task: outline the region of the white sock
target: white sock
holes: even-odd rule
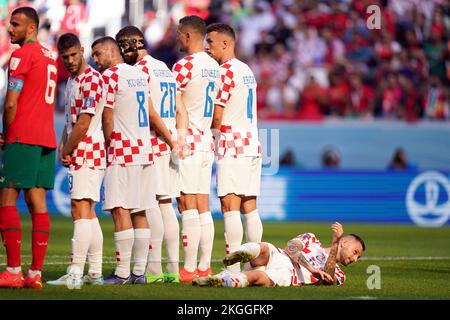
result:
[[[41,276],[41,274],[42,276],[41,271],[37,270],[30,270],[32,269],[28,270],[28,276],[33,277],[35,277],[37,275]]]
[[[199,215],[197,209],[190,209],[182,212],[182,236],[184,256],[184,267],[186,271],[191,272],[195,272],[197,265],[197,255],[200,239],[201,233],[201,229]]]
[[[247,287],[248,285],[248,281],[247,277],[244,273],[238,272],[240,273],[224,273],[221,277],[223,280],[222,287],[235,287],[233,288],[242,287]]]
[[[91,241],[88,252],[87,259],[88,257],[89,269],[88,273],[95,278],[102,275],[102,267],[103,245],[103,235],[101,227],[98,218],[90,219],[92,234]]]
[[[262,239],[263,229],[262,223],[257,209],[247,214],[243,214],[245,220],[246,234],[246,242],[255,242],[259,243]]]
[[[259,243],[254,243],[251,242],[243,244],[242,245],[238,247],[236,251],[244,251],[248,253],[252,256],[252,260],[253,259],[259,256],[261,248]]]
[[[21,266],[17,267],[8,267],[5,269],[11,273],[16,274],[17,274],[21,272],[22,272]]]
[[[214,231],[214,222],[211,215],[211,212],[204,212],[199,215],[201,230],[201,234],[199,246],[200,250],[200,255],[198,267],[199,270],[204,271],[211,267],[211,258],[213,246],[215,229]]]
[[[89,247],[91,242],[92,232],[91,223],[89,219],[79,219],[74,221],[74,226],[72,242],[72,259],[70,269],[77,275],[82,275],[84,271],[84,268]]]
[[[179,234],[180,232],[179,227],[179,223],[174,209],[171,203],[164,203],[160,204],[160,208],[162,215],[164,227],[164,239],[166,248],[167,260],[167,264],[166,268],[168,273],[179,273]]]
[[[226,254],[236,251],[239,246],[241,245],[243,237],[243,228],[240,215],[240,211],[230,211],[224,213],[224,222],[225,236],[226,250]],[[227,267],[228,270],[235,272],[240,272],[240,262],[234,264]]]
[[[150,229],[144,228],[140,229],[134,229],[134,260],[133,275],[140,276],[144,274],[146,269],[148,253],[151,235]]]
[[[146,213],[147,219],[151,230],[149,252],[148,250],[148,258],[146,271],[154,275],[158,275],[162,273],[162,266],[161,262],[162,250],[162,243],[164,230],[164,226],[161,212],[159,206],[157,206],[145,211]]]
[[[122,278],[128,278],[130,274],[130,269],[131,257],[133,248],[134,240],[134,229],[131,228],[126,230],[114,233],[116,253],[116,264],[115,275],[116,275]]]

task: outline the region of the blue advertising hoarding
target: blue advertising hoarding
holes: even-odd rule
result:
[[[276,175],[263,175],[261,182],[261,194],[258,200],[258,206],[261,217],[265,220],[280,221],[290,220],[301,221],[391,223],[413,223],[423,226],[436,227],[450,223],[450,177],[448,172],[432,171],[408,171],[404,172],[376,171],[304,170],[285,168],[281,168]],[[47,193],[49,213],[70,216],[70,200],[68,191],[67,170],[58,164],[55,182],[55,189]],[[215,173],[212,179],[210,203],[214,218],[221,219],[220,202],[216,195]],[[19,200],[19,211],[24,212],[28,211],[22,193]],[[96,208],[99,215],[108,215],[102,211],[100,202]]]

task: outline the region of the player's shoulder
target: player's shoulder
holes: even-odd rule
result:
[[[81,79],[80,77],[80,82],[87,83],[87,82],[94,83],[102,83],[103,81],[103,76],[96,70],[90,66],[83,72]]]
[[[195,57],[194,55],[193,55],[188,55],[178,60],[174,65],[173,70],[176,71],[180,71],[176,69],[184,67],[192,70]]]
[[[112,80],[116,81],[117,83],[119,76],[119,66],[116,65],[107,69],[102,72],[102,77],[105,82],[108,83]]]
[[[304,233],[299,235],[295,238],[302,240],[300,241],[307,242],[316,243],[320,244],[320,242],[319,240],[314,233]]]

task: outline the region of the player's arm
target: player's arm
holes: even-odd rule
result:
[[[213,117],[211,128],[213,129],[220,130],[220,129],[222,122],[224,107],[224,106],[216,104],[215,103]]]
[[[2,145],[6,139],[6,134],[9,128],[15,117],[17,111],[17,107],[19,98],[23,85],[23,81],[19,79],[14,78],[10,78],[8,82],[8,88],[4,104],[3,119],[3,132],[2,136],[0,140],[0,144]]]
[[[318,284],[331,285],[337,285],[338,283],[335,273],[336,266],[337,260],[337,253],[338,249],[339,241],[343,233],[343,228],[341,224],[336,222],[332,226],[333,235],[332,240],[332,244],[328,258],[325,264],[324,271],[326,273],[332,278],[332,281],[323,280]]]
[[[104,137],[106,146],[108,147],[109,146],[111,137],[114,127],[113,109],[105,105],[105,107],[102,114],[102,124]]]
[[[63,150],[65,143],[66,145],[68,135],[67,134],[67,125],[65,125],[62,132],[59,145],[58,148],[58,157],[63,165],[63,166],[68,167],[70,164],[70,158],[68,162],[63,156]]]
[[[159,135],[163,136],[166,141],[172,149],[174,146],[174,144],[171,138],[171,134],[158,113],[156,111],[153,106],[151,99],[149,99],[148,107],[149,115],[149,119],[150,123],[154,128]]]
[[[286,246],[285,250],[284,250],[293,261],[298,263],[305,268],[315,277],[319,279],[324,280],[332,281],[331,277],[330,277],[324,272],[320,270],[313,267],[306,259],[303,255],[302,251],[304,247],[303,243],[297,238],[289,240]]]
[[[71,155],[73,151],[77,147],[81,140],[85,137],[90,125],[92,115],[87,113],[81,113],[78,118],[77,121],[73,127],[72,131],[65,144],[63,148],[62,155],[64,158]]]

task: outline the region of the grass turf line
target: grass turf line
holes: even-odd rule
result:
[[[450,228],[428,229],[407,225],[391,225],[345,224],[344,228],[347,233],[355,233],[361,235],[365,241],[367,247],[364,256],[368,258],[346,268],[347,282],[343,287],[316,287],[262,288],[258,287],[234,289],[228,288],[198,288],[183,284],[170,284],[132,285],[108,287],[85,286],[80,290],[71,291],[64,287],[53,287],[45,285],[44,290],[40,291],[25,289],[16,290],[0,289],[0,300],[21,299],[68,299],[72,300],[83,299],[127,299],[134,300],[147,299],[180,300],[193,299],[210,300],[245,299],[264,300],[281,299],[285,300],[312,299],[450,299],[450,259],[433,260],[429,259],[389,260],[389,257],[424,257],[449,257],[448,250],[450,243]],[[51,233],[46,262],[43,271],[44,280],[53,280],[65,273],[70,251],[70,243],[73,225],[71,219],[51,216]],[[281,222],[264,222],[264,231],[263,240],[281,247],[292,237],[305,232],[314,232],[326,247],[331,239],[330,224],[321,223]],[[109,216],[100,219],[104,235],[104,248],[105,262],[103,272],[107,276],[115,268],[110,258],[114,257],[113,224]],[[29,267],[31,250],[30,238],[31,234],[31,222],[27,214],[22,216],[23,237],[22,241],[23,267],[24,272]],[[223,224],[222,220],[216,220],[213,260],[219,262],[224,253]],[[367,285],[368,274],[366,269],[371,265],[378,265],[381,270],[381,290],[368,290]],[[3,246],[0,250],[0,263],[4,264],[6,259]],[[215,272],[220,272],[222,265],[215,261],[212,266]],[[180,258],[184,257],[180,247]]]

